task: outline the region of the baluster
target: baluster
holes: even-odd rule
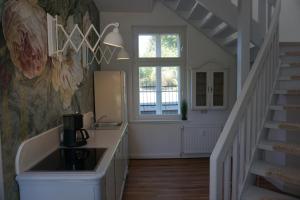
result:
[[[258,98],[259,98],[258,105],[258,120],[257,118],[259,126],[260,127],[262,127],[262,116],[263,118],[262,113],[263,104],[262,106],[263,98],[263,88],[262,83],[263,81],[262,80],[263,76],[260,72],[259,76],[258,89],[259,93]]]
[[[268,93],[267,100],[267,105],[269,105],[270,99],[271,90],[272,84],[271,85],[272,81],[272,76],[271,71],[273,55],[272,56],[273,48],[272,50],[273,46],[271,42],[270,48],[271,47],[269,54],[268,61],[267,76],[268,74],[268,91],[267,95]]]
[[[269,72],[270,62],[271,52],[270,54],[271,49],[271,45],[269,45],[269,50],[266,57],[266,65],[265,69],[266,73],[266,91],[265,96],[266,94],[265,103],[265,107],[269,106],[268,105],[269,95],[270,89],[269,91],[270,86],[270,82],[269,78],[270,80]],[[264,112],[266,111],[265,109]]]
[[[250,160],[251,150],[251,129],[252,131],[251,123],[252,111],[251,113],[252,109],[252,97],[250,97],[250,102],[246,111],[246,163],[248,164]]]
[[[272,53],[273,49],[272,50],[273,46],[273,42],[271,42],[270,47],[269,55],[268,60],[268,66],[267,70],[268,78],[268,94],[267,105],[269,104],[270,96],[271,89],[271,85],[272,81],[271,80],[272,76],[270,75],[273,75],[269,72],[271,72],[272,61],[273,57]]]
[[[266,54],[266,59],[264,63],[263,70],[263,92],[264,90],[263,97],[264,97],[263,100],[263,107],[262,112],[263,112],[262,116],[264,117],[266,108],[266,104],[267,94],[266,96],[267,90],[267,75],[266,71],[267,63],[267,56]]]
[[[252,132],[251,137],[252,135],[251,142],[252,143],[251,150],[252,148],[251,153],[251,158],[253,154],[256,146],[256,135],[258,130],[257,127],[256,119],[257,113],[257,84],[254,88],[254,96],[252,97],[253,99],[252,118]]]
[[[232,152],[229,152],[225,160],[224,165],[224,184],[223,182],[224,190],[224,200],[230,200],[231,198],[231,183],[232,185],[231,178],[232,161]]]
[[[271,89],[270,87],[271,91],[272,91],[274,79],[273,72],[274,74],[274,64],[275,64],[274,60],[274,56],[275,56],[274,52],[275,44],[274,46],[275,42],[275,34],[273,34],[272,41],[272,51],[271,56],[272,54],[271,63],[271,67],[270,71],[271,79]]]
[[[239,171],[239,164],[238,166],[239,160],[239,152],[238,135],[237,133],[233,143],[233,155],[232,177],[232,200],[237,200],[238,198],[238,192],[239,194],[238,185],[239,185],[238,182],[239,179],[237,178],[240,176]]]
[[[245,151],[246,147],[245,142],[246,136],[245,138],[246,126],[245,119],[245,115],[241,118],[241,122],[239,124],[239,128],[238,126],[239,132],[240,141],[239,139],[240,147],[240,177],[239,181],[241,184],[244,180],[245,166],[246,155],[245,157]]]
[[[261,83],[262,79],[261,81],[261,75],[259,75],[259,79],[256,87],[257,89],[257,105],[256,120],[258,128],[256,134],[256,144],[257,142],[257,141],[259,134],[260,131],[262,126],[261,117],[261,96],[262,92],[261,94],[262,88]]]

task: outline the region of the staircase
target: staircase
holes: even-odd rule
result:
[[[273,14],[271,23],[263,43],[234,106],[230,114],[210,159],[210,200],[300,200],[300,86],[300,43],[282,43],[279,47],[278,33],[280,6],[280,1],[277,1]],[[257,182],[261,179],[268,181],[272,187],[265,187]]]
[[[236,54],[237,50],[237,40],[238,36],[237,27],[237,18],[238,16],[237,11],[237,7],[228,0],[224,0],[216,2],[215,0],[160,0],[164,5],[173,11],[179,16],[194,27],[205,35],[221,47],[232,54]],[[252,20],[252,27],[257,31],[252,34],[252,41],[249,45],[251,48],[253,53],[259,49],[257,48],[261,45],[261,41],[263,36],[260,32],[260,25],[254,20]],[[218,7],[219,9],[215,8]]]
[[[272,183],[277,188],[276,192],[261,188],[256,185],[248,186],[245,190],[242,199],[246,200],[273,199],[278,199],[293,200],[300,199],[300,138],[299,134],[300,130],[300,81],[299,77],[300,73],[300,43],[284,43],[280,45],[280,65],[274,88],[270,103],[268,107],[267,115],[263,130],[257,146],[256,157],[252,162],[250,169],[250,175],[265,179]],[[298,161],[298,163],[290,163],[288,159]]]

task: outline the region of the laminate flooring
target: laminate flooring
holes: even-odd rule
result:
[[[209,200],[209,158],[201,158],[199,159],[168,159],[146,160],[130,160],[129,168],[129,172],[123,196],[123,200]]]

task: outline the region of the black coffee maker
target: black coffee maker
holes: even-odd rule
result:
[[[77,113],[75,114],[73,114],[63,115],[63,126],[64,130],[63,137],[63,145],[67,147],[78,147],[87,144],[87,140],[89,137],[88,132],[84,129],[83,128],[83,117],[81,114]]]

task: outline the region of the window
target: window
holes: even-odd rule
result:
[[[180,113],[180,105],[181,93],[180,89],[182,88],[181,80],[184,62],[183,39],[183,33],[182,28],[135,28],[134,35],[135,38],[136,60],[135,97],[136,102],[135,104],[138,118],[142,119],[145,118],[153,118],[162,117],[167,119],[178,116]]]

